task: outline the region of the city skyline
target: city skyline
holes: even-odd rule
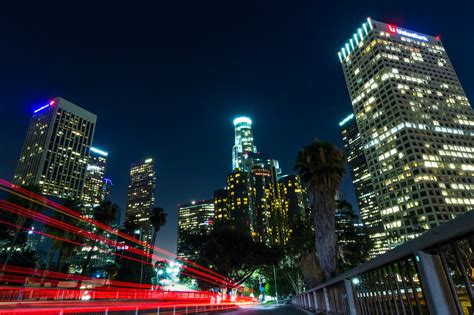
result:
[[[194,91],[194,97],[206,96],[199,102],[193,102],[193,106],[200,104],[206,108],[202,113],[180,113],[165,108],[174,104],[185,104],[187,100],[181,97],[158,107],[164,111],[165,115],[156,114],[154,118],[138,115],[134,102],[143,104],[144,113],[150,111],[161,102],[149,100],[153,93],[148,92],[141,96],[142,89],[132,86],[123,101],[119,102],[123,90],[114,91],[113,86],[100,93],[87,91],[92,87],[101,85],[96,81],[90,86],[81,86],[81,79],[66,78],[63,84],[57,79],[48,84],[41,83],[35,88],[33,83],[39,75],[33,75],[22,88],[26,93],[15,93],[19,88],[3,95],[1,114],[12,115],[14,123],[6,122],[1,129],[10,139],[3,135],[5,146],[12,149],[1,159],[0,178],[12,178],[14,166],[18,157],[29,119],[33,109],[49,98],[58,95],[63,96],[97,114],[98,118],[95,139],[111,153],[109,174],[114,180],[113,201],[118,202],[124,212],[126,195],[127,169],[130,162],[149,156],[156,156],[158,165],[171,165],[169,170],[159,169],[157,174],[159,178],[157,203],[165,208],[169,214],[176,212],[176,203],[187,200],[197,200],[211,198],[214,190],[222,186],[222,179],[228,172],[230,158],[229,148],[232,144],[232,119],[238,115],[248,115],[255,121],[254,130],[258,138],[258,147],[263,152],[269,152],[279,160],[286,173],[291,173],[298,148],[316,136],[342,146],[337,122],[350,113],[350,103],[345,90],[339,63],[334,54],[352,29],[368,15],[379,20],[390,20],[388,9],[378,14],[367,14],[372,12],[358,12],[345,21],[333,26],[338,31],[330,30],[330,36],[337,36],[318,57],[330,64],[322,73],[331,72],[331,89],[342,91],[329,108],[312,108],[321,101],[313,95],[325,91],[318,87],[317,74],[313,66],[325,67],[305,57],[311,66],[311,71],[304,72],[296,85],[290,84],[288,97],[275,89],[285,89],[288,77],[263,86],[254,81],[244,84],[234,90],[219,92],[214,96],[207,96],[210,87],[206,84],[198,86],[203,92]],[[415,9],[405,15],[405,23],[397,21],[394,13],[395,24],[429,34],[441,33],[445,46],[466,90],[468,97],[472,96],[472,76],[467,69],[470,62],[461,48],[461,35],[448,26],[449,22],[441,19],[417,17],[416,11],[421,9],[421,5],[414,5]],[[179,117],[186,132],[169,140],[163,139],[170,134],[166,131],[179,126],[173,122]],[[295,112],[291,104],[304,104],[301,108],[312,113],[311,118]],[[313,55],[320,47],[316,43],[305,48],[307,54]],[[167,247],[160,242],[160,236],[170,227],[175,228],[176,224],[171,220],[158,237],[160,246]],[[131,118],[137,119],[142,117],[147,128],[139,127]],[[139,139],[149,140],[152,131],[159,140],[146,143]],[[319,113],[326,120],[318,123],[319,127],[313,125]],[[114,126],[125,131],[115,130],[118,139],[112,139],[110,130],[114,130]],[[271,67],[256,69],[259,74],[266,71],[274,74]],[[183,190],[170,195],[183,182],[187,183]],[[242,75],[249,76],[252,67],[244,67]],[[305,96],[312,95],[307,101],[298,95],[302,88]],[[351,194],[352,188],[346,185],[344,190],[345,194]],[[294,62],[295,72],[301,70],[301,65]],[[203,178],[207,180],[204,186],[199,185]],[[178,169],[179,178],[172,178]],[[282,121],[288,121],[289,126],[283,126]],[[181,148],[182,143],[186,144],[187,151]],[[118,110],[114,107],[115,103],[121,104]],[[251,65],[253,58],[249,58],[247,65]],[[275,96],[267,96],[273,89]],[[119,124],[129,124],[128,128],[124,128]],[[186,165],[190,158],[196,161]],[[277,107],[280,113],[271,111]],[[193,171],[193,177],[185,177]],[[286,37],[287,45],[292,42]],[[225,77],[233,83],[232,77]],[[213,105],[203,105],[207,101]],[[46,56],[37,56],[42,60]],[[281,140],[278,144],[273,139]],[[59,70],[53,67],[52,72]],[[132,131],[133,126],[139,129]],[[206,127],[207,131],[199,130]]]

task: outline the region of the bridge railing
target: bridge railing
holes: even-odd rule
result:
[[[420,236],[397,247],[390,251],[293,298],[292,303],[297,306],[317,312],[338,314],[474,314],[473,288],[474,268],[474,210],[428,231]]]

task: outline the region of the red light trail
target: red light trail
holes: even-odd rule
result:
[[[70,216],[104,230],[110,233],[118,236],[124,239],[135,243],[145,248],[149,248],[166,255],[202,270],[208,273],[198,272],[202,276],[212,277],[208,274],[214,275],[213,280],[223,281],[223,284],[234,287],[240,286],[232,280],[222,275],[221,275],[210,269],[195,263],[189,260],[181,258],[172,253],[132,237],[98,221],[82,216],[78,213],[54,202],[44,197],[31,192],[23,188],[8,182],[0,178],[0,189],[24,198],[54,210]],[[145,257],[149,258],[150,253],[143,251],[141,252],[145,253]],[[89,234],[93,234],[92,232],[83,231]],[[194,272],[197,270],[192,268],[190,270]],[[36,211],[31,211],[35,214],[39,214]],[[160,258],[162,257],[154,256]]]
[[[9,285],[0,286],[0,314],[54,314],[121,311],[147,311],[178,314],[182,314],[197,310],[206,312],[236,308],[240,305],[256,303],[253,298],[202,291],[167,291],[155,285],[96,278],[54,271],[8,265],[4,262],[0,272],[0,282]],[[166,267],[152,264],[152,260],[169,262],[169,260],[154,253],[158,253],[176,259],[184,263],[181,274],[210,283],[219,287],[234,289],[242,288],[236,282],[210,269],[185,259],[181,259],[172,253],[137,239],[114,228],[92,219],[83,216],[76,212],[39,195],[0,179],[0,189],[24,199],[68,216],[75,220],[88,224],[92,229],[86,229],[56,219],[47,215],[4,200],[0,200],[0,210],[38,222],[44,225],[53,227],[80,237],[73,240],[30,228],[0,219],[1,225],[56,240],[69,243],[78,247],[91,247],[86,242],[90,240],[121,250],[123,254],[98,248],[90,249],[159,268]],[[135,245],[131,246],[98,234],[96,228],[118,237]],[[136,255],[140,258],[126,256],[127,253]],[[81,288],[76,287],[76,283],[82,284]],[[44,287],[45,283],[55,287]]]

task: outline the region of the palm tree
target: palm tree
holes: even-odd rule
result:
[[[118,214],[119,213],[119,209],[118,205],[113,203],[109,201],[103,201],[98,207],[94,208],[93,217],[95,220],[100,222],[106,225],[109,225],[115,222]],[[85,274],[89,266],[92,256],[95,247],[98,241],[97,239],[94,239],[91,245],[87,256],[83,263],[82,268],[81,275]],[[80,287],[80,282],[79,285]]]
[[[302,148],[298,154],[295,168],[299,173],[303,182],[307,185],[308,191],[312,193],[313,197],[312,203],[315,228],[316,249],[322,271],[324,272],[326,279],[330,279],[332,273],[336,270],[336,254],[335,215],[336,203],[335,198],[339,188],[344,173],[345,157],[344,153],[332,144],[324,142],[315,139],[312,143]]]
[[[162,226],[166,225],[167,214],[164,209],[159,207],[156,207],[152,209],[152,214],[150,218],[150,222],[153,227],[153,233],[151,245],[154,246],[155,244],[156,238],[158,233]]]
[[[11,248],[8,250],[7,254],[3,263],[2,272],[3,272],[16,252],[16,247],[23,248],[26,242],[26,238],[22,238],[23,228],[28,225],[32,224],[32,220],[22,215],[17,215],[15,219],[14,218],[15,215],[9,214],[3,214],[6,220],[15,223],[16,227],[13,232],[13,236],[11,238],[11,232],[7,229],[6,231],[2,231],[2,237],[7,237],[11,239],[9,244]],[[32,210],[36,212],[40,212],[43,208],[41,204],[37,202],[32,199],[26,198],[24,196],[13,193],[7,197],[7,201],[27,209]],[[25,189],[36,194],[41,194],[41,190],[40,186],[36,185],[27,185],[21,187]],[[15,222],[11,221],[15,220]]]

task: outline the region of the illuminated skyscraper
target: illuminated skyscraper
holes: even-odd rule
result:
[[[374,245],[370,254],[372,257],[384,253],[387,249],[385,246],[385,234],[381,218],[380,212],[377,207],[375,192],[372,184],[372,180],[364,153],[363,146],[357,124],[353,113],[341,121],[338,125],[341,127],[343,140],[347,156],[348,163],[351,171],[351,175],[361,216],[367,228]]]
[[[177,255],[180,257],[193,260],[199,256],[199,252],[190,252],[190,248],[186,242],[186,235],[203,235],[208,234],[211,230],[215,215],[214,200],[203,200],[205,201],[192,202],[188,204],[179,205],[178,214],[178,246]]]
[[[89,161],[86,169],[86,173],[82,200],[86,209],[91,210],[96,207],[104,200],[103,196],[104,178],[105,172],[108,153],[95,147],[90,147]]]
[[[270,158],[260,153],[246,152],[243,156],[243,168],[247,174],[249,187],[251,190],[251,199],[254,216],[254,230],[259,241],[266,243],[270,245],[281,243],[286,239],[285,234],[287,217],[282,208],[282,201],[280,197],[280,192],[278,188],[278,179],[281,173],[278,161]]]
[[[235,143],[233,147],[232,154],[232,170],[242,170],[243,164],[243,154],[247,152],[257,152],[256,146],[254,145],[254,141],[252,127],[252,122],[250,118],[246,117],[239,117],[233,120],[235,131]]]
[[[391,248],[463,213],[474,208],[474,114],[457,76],[441,42],[440,38],[422,34],[399,27],[367,19],[338,53],[343,69],[358,127],[374,191],[378,209],[387,238],[387,245]]]
[[[281,198],[282,202],[282,210],[285,214],[288,219],[288,224],[291,225],[298,218],[303,219],[305,214],[306,209],[309,207],[309,203],[307,193],[304,188],[298,175],[286,175],[279,178],[278,183]]]
[[[227,208],[229,219],[235,227],[239,227],[255,236],[255,223],[253,203],[254,197],[254,192],[250,185],[248,176],[250,175],[246,172],[236,171],[229,174],[226,179],[227,203]]]
[[[149,221],[155,202],[155,197],[156,179],[153,159],[149,158],[143,162],[132,165],[130,172],[130,179],[128,191],[126,214],[126,220],[135,223],[140,227],[141,239],[149,243],[151,242],[153,229]]]
[[[60,197],[78,197],[82,196],[86,171],[89,155],[89,151],[93,138],[97,116],[86,110],[60,97],[56,97],[48,103],[35,110],[31,119],[14,178],[14,183],[19,185],[40,184],[43,194]]]

